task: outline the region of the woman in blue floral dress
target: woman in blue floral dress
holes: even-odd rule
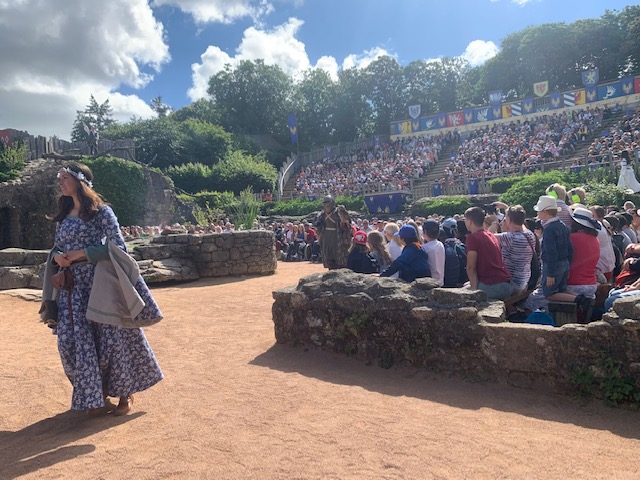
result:
[[[58,214],[52,219],[58,222],[52,261],[60,267],[71,269],[74,285],[71,291],[60,289],[58,300],[58,320],[56,331],[58,338],[58,347],[65,373],[73,386],[72,409],[88,411],[95,414],[112,411],[117,415],[127,414],[132,408],[133,394],[151,387],[164,377],[142,330],[138,328],[122,328],[88,321],[85,317],[93,281],[95,262],[108,257],[107,240],[127,251],[116,216],[112,210],[92,188],[93,176],[89,168],[82,164],[70,163],[57,173],[61,194],[58,203]],[[147,305],[141,314],[160,316],[160,311],[141,277],[135,287]],[[120,398],[117,407],[109,402],[108,397]]]

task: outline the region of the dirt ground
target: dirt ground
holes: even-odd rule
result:
[[[167,379],[137,396],[133,415],[92,419],[68,412],[71,389],[61,367],[54,336],[36,320],[38,304],[0,294],[0,478],[75,479],[158,479],[177,478],[245,479],[504,478],[593,478],[640,479],[640,413],[609,408],[597,401],[589,403],[497,385],[442,378],[421,371],[399,368],[384,370],[340,355],[275,345],[271,315],[271,290],[296,283],[300,276],[321,270],[321,266],[302,263],[280,263],[274,276],[210,280],[153,290],[166,316],[162,323],[147,329],[148,338],[158,357]]]

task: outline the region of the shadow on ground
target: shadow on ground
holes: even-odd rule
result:
[[[0,431],[0,479],[11,479],[49,467],[93,452],[97,448],[91,444],[69,445],[98,432],[109,429],[142,416],[145,412],[139,412],[123,417],[108,416],[96,418],[89,418],[82,414],[69,411],[41,420],[18,431]]]
[[[608,407],[598,400],[589,401],[550,393],[543,393],[490,382],[476,382],[442,376],[428,371],[405,367],[396,367],[386,370],[374,365],[369,366],[355,359],[325,351],[275,344],[269,350],[253,359],[249,364],[289,373],[293,372],[329,383],[358,386],[370,391],[393,396],[408,396],[458,408],[475,410],[485,408],[514,413],[547,421],[573,424],[585,428],[608,431],[625,438],[640,439],[640,416],[638,412]]]

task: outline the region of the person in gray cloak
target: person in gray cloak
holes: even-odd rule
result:
[[[346,268],[348,253],[352,237],[351,221],[348,213],[343,205],[336,206],[335,201],[332,196],[328,195],[323,198],[323,211],[319,213],[315,223],[318,233],[322,259],[324,267],[330,269]]]

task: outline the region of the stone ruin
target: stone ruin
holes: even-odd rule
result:
[[[274,291],[273,318],[277,343],[301,345],[352,355],[362,360],[387,368],[393,365],[405,365],[458,375],[477,380],[499,381],[520,387],[545,389],[565,393],[575,392],[588,386],[595,389],[613,376],[627,383],[630,391],[640,392],[640,303],[632,299],[616,302],[613,312],[606,314],[603,320],[585,325],[572,324],[556,327],[506,322],[503,301],[488,302],[483,292],[464,289],[439,289],[431,278],[420,279],[410,284],[392,279],[354,273],[349,270],[337,270],[303,277],[296,286]],[[592,391],[597,395],[606,396],[606,392]]]
[[[226,233],[201,235],[183,234],[164,235],[153,238],[149,244],[135,246],[131,254],[138,262],[142,276],[148,284],[189,281],[205,277],[233,276],[247,274],[273,274],[277,267],[274,233],[269,231],[240,231]],[[31,288],[42,289],[42,277],[49,250],[27,250],[15,248],[0,250],[0,290]]]
[[[58,195],[56,173],[64,163],[62,160],[40,159],[28,162],[20,178],[15,180],[0,183],[0,248],[49,249],[53,243],[56,225],[46,219],[46,215],[53,213]],[[145,167],[144,174],[148,186],[145,201],[145,213],[138,223],[142,225],[156,225],[169,221],[173,218],[176,200],[172,185],[169,180],[159,173]]]

